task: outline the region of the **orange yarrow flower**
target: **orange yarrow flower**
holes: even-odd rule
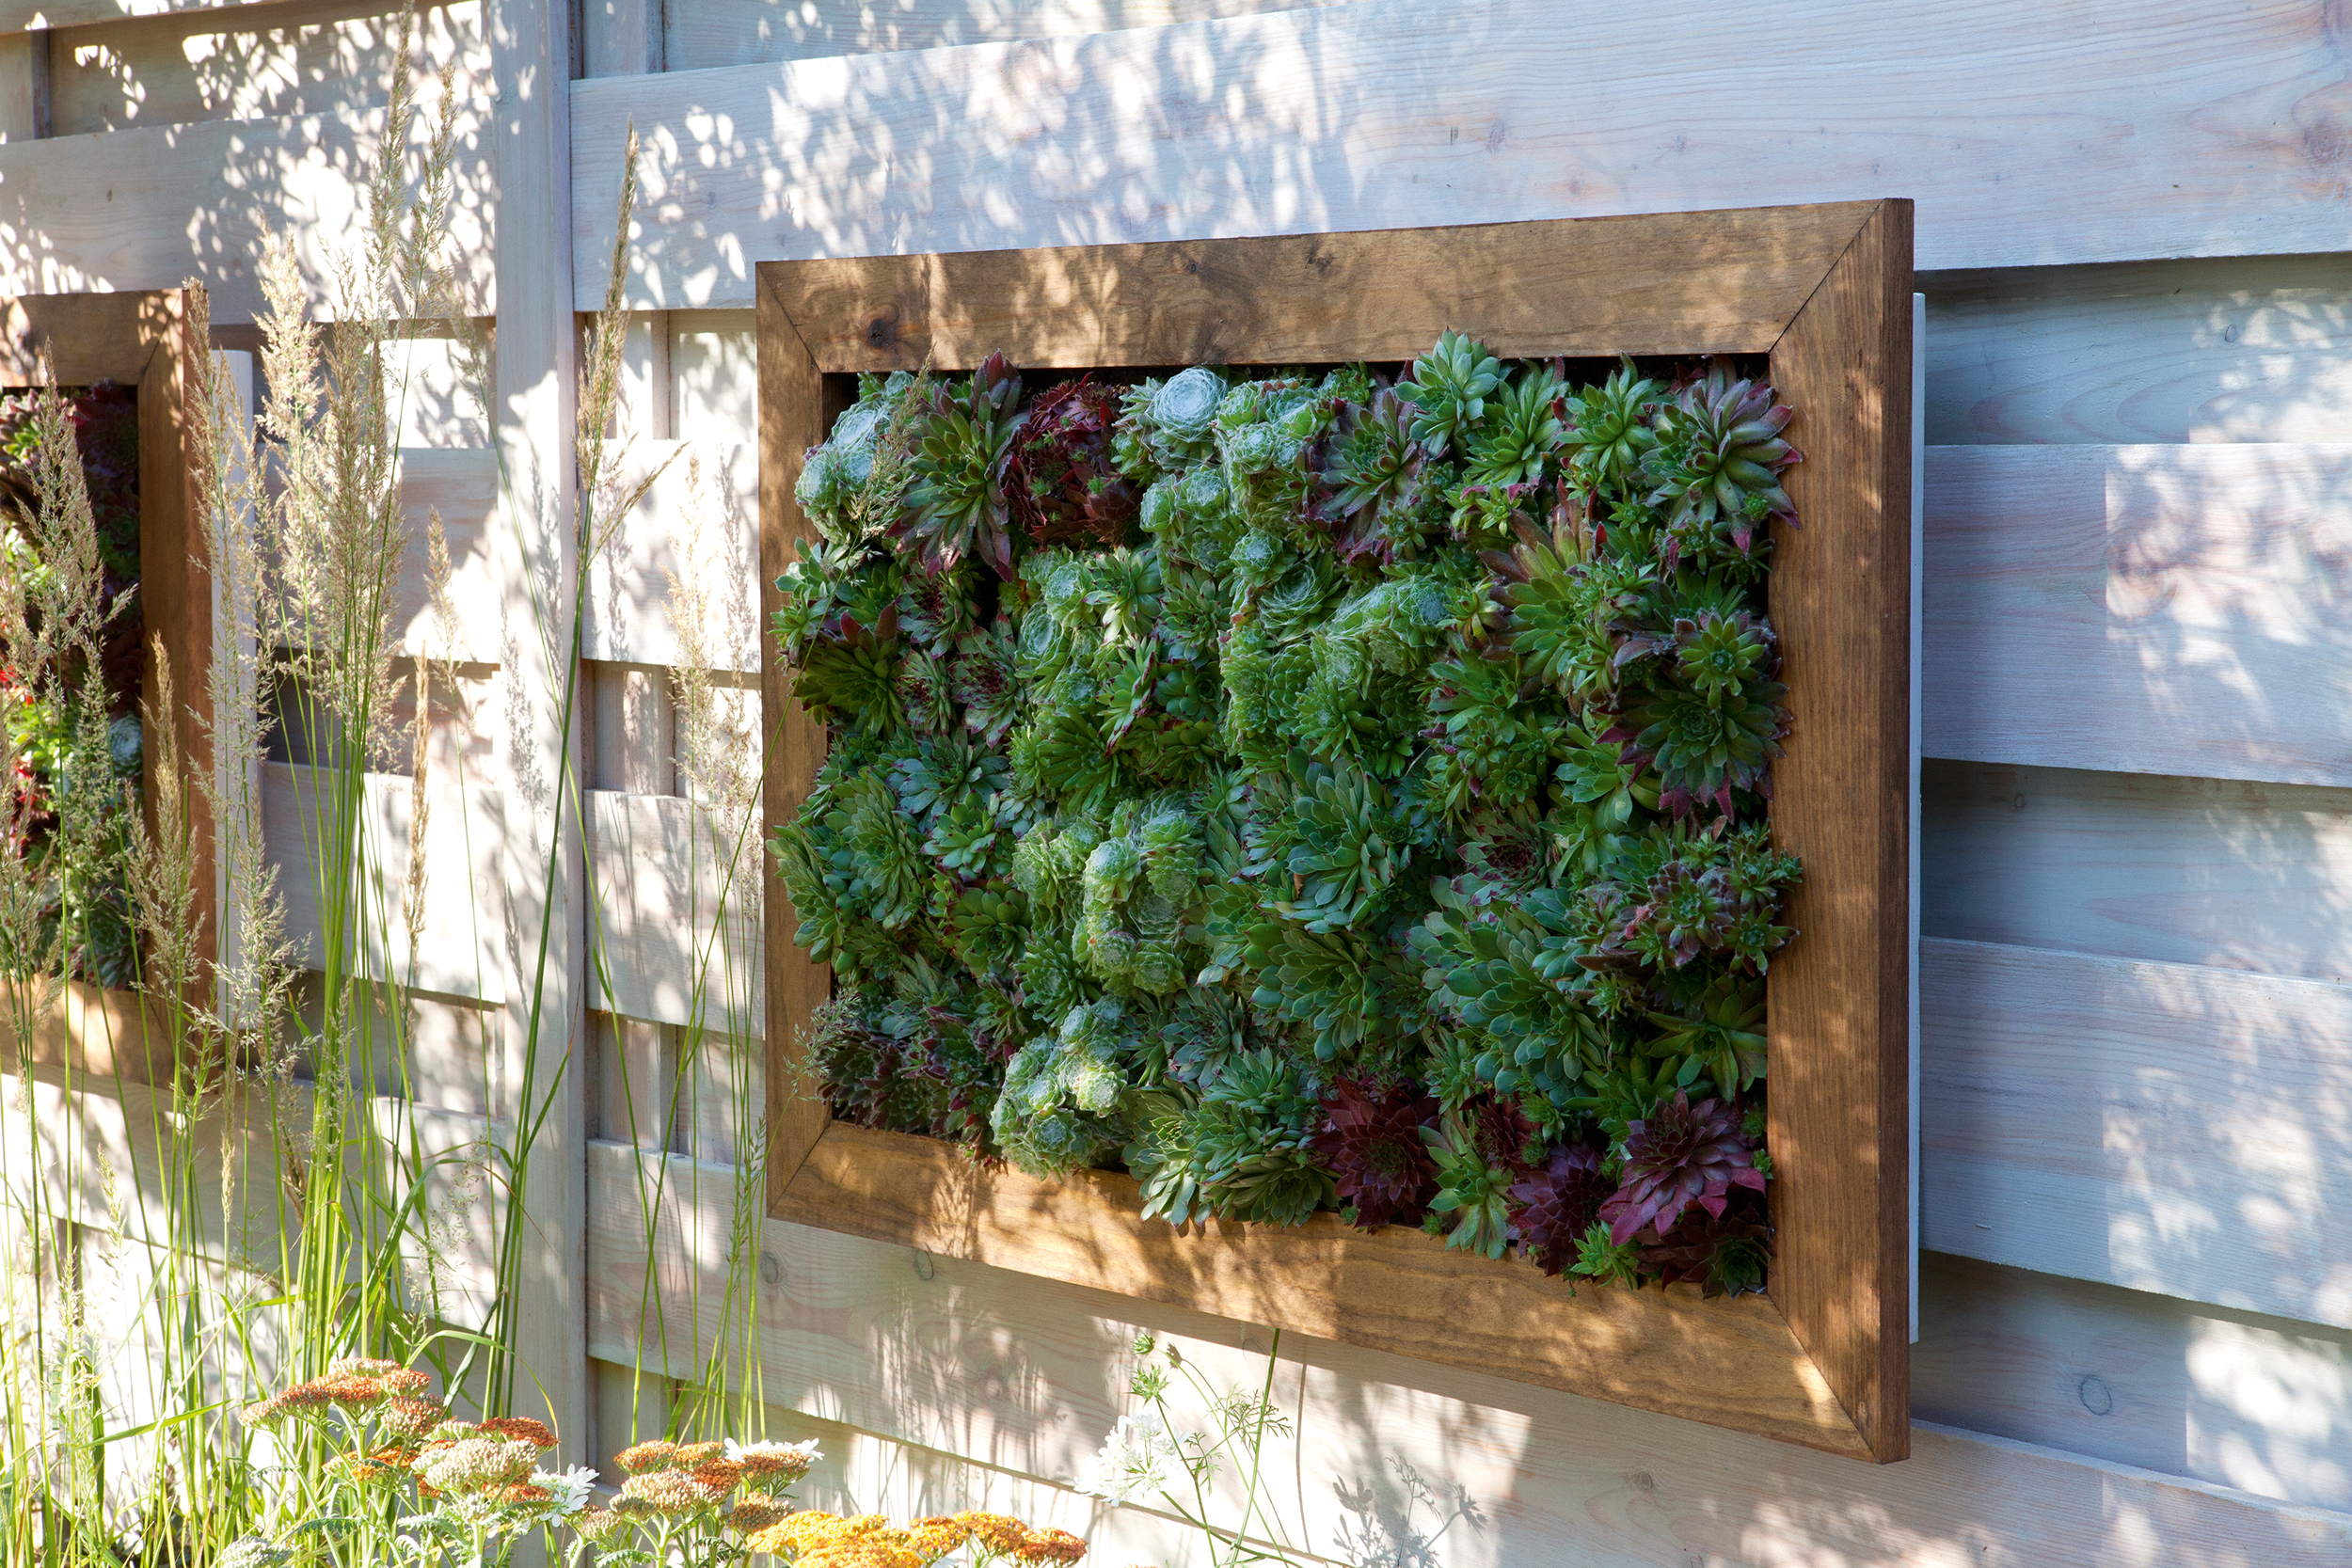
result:
[[[908,1545],[923,1557],[926,1562],[933,1561],[962,1545],[971,1534],[970,1528],[956,1518],[949,1516],[931,1516],[914,1520],[904,1531]]]
[[[1025,1563],[1076,1563],[1086,1556],[1087,1546],[1083,1540],[1068,1531],[1057,1528],[1033,1529],[1027,1532],[1025,1540],[1014,1549],[1013,1555]]]
[[[738,1498],[723,1520],[727,1528],[748,1536],[767,1529],[782,1521],[787,1516],[786,1508],[775,1498],[765,1494],[746,1493]]]
[[[661,1439],[655,1439],[640,1443],[623,1450],[615,1456],[619,1466],[634,1475],[660,1471],[670,1468],[676,1461],[679,1450],[676,1444]]]
[[[994,1555],[1008,1555],[1017,1550],[1027,1540],[1027,1527],[1018,1520],[1002,1514],[968,1511],[953,1516],[985,1550]]]
[[[543,1450],[557,1446],[557,1438],[543,1422],[529,1418],[492,1417],[479,1423],[477,1430],[480,1433],[531,1442]]]

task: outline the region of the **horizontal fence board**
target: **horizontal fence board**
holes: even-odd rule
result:
[[[861,0],[831,0],[787,5],[775,0],[693,0],[692,4],[662,8],[666,69],[672,71],[1005,40],[1092,34],[1277,10],[1304,9],[1343,0],[898,0],[884,8]],[[592,67],[589,75],[617,74]]]
[[[2268,0],[2228,12],[2091,0],[2058,10],[1984,0],[1917,13],[1894,9],[1773,8],[1750,0],[1708,13],[1723,37],[1771,36],[1771,50],[1729,53],[1695,71],[1684,31],[1640,11],[1583,12],[1568,26],[1543,8],[1465,8],[1441,0],[1366,0],[1360,4],[1055,40],[585,81],[573,86],[575,298],[586,309],[603,297],[627,128],[639,130],[644,183],[628,299],[639,309],[749,303],[756,261],[1385,228],[1899,197],[1917,198],[1920,266],[1949,268],[2336,249],[2344,240],[2334,130],[2303,129],[2342,72],[2323,16],[2308,5]]]
[[[2296,785],[1931,761],[1922,768],[1921,930],[1930,937],[2244,970],[2343,984],[2352,980],[2352,818],[2339,791]]]
[[[2352,281],[2337,254],[2191,259],[2082,267],[2042,267],[1924,275],[1917,280],[1928,300],[1926,441],[1932,445],[1999,443],[2340,442],[2352,433]]]
[[[188,11],[266,12],[281,8],[286,0],[0,0],[0,31],[60,28],[167,15]]]
[[[2215,969],[1931,939],[1921,943],[1923,1245],[2007,1264],[2343,1327],[2352,1326],[2352,987]]]
[[[307,1085],[239,1085],[229,1089],[192,1125],[176,1110],[169,1089],[36,1066],[27,1076],[12,1069],[0,1075],[0,1203],[17,1212],[43,1213],[151,1244],[218,1260],[236,1259],[268,1267],[277,1260],[279,1214],[273,1121],[307,1132],[312,1105]],[[174,1202],[167,1202],[166,1162],[184,1150],[193,1164]],[[24,1124],[28,1098],[33,1124]]]
[[[1921,1338],[1913,1350],[1914,1417],[2236,1488],[2290,1502],[2352,1510],[2352,1334],[1931,1252],[1923,1258]]]
[[[301,1080],[238,1084],[192,1109],[177,1106],[169,1090],[76,1074],[71,1082],[53,1067],[35,1067],[31,1085],[33,1128],[22,1122],[27,1085],[14,1074],[1,1074],[0,1201],[18,1212],[41,1212],[126,1241],[273,1276],[280,1271],[280,1228],[292,1252],[300,1216],[280,1177],[280,1148],[302,1146],[310,1134],[313,1089]],[[393,1191],[421,1178],[429,1242],[419,1236],[404,1248],[407,1291],[437,1317],[475,1329],[486,1323],[495,1290],[495,1256],[502,1199],[482,1146],[486,1135],[509,1136],[507,1128],[484,1117],[380,1096],[370,1096],[365,1110]]]
[[[676,666],[700,658],[706,668],[755,674],[759,667],[756,528],[757,452],[747,435],[740,442],[728,437],[640,443],[624,457],[623,484],[628,489],[646,475],[660,474],[636,506],[615,517],[612,540],[591,563],[588,615],[583,627],[583,657],[620,663]]]
[[[1279,1390],[1305,1434],[1295,1462],[1276,1444],[1278,1508],[1302,1511],[1311,1547],[1332,1552],[1352,1517],[1340,1503],[1401,1462],[1478,1504],[1484,1525],[1449,1531],[1421,1561],[1435,1563],[1802,1561],[1809,1564],[2134,1562],[2229,1565],[2337,1562],[2352,1545],[2352,1514],[2298,1506],[1998,1438],[1916,1425],[1911,1460],[1881,1468],[1486,1377],[1287,1335]],[[940,1448],[1017,1473],[1066,1481],[1127,1402],[1122,1348],[1140,1326],[1170,1338],[1216,1382],[1238,1381],[1261,1365],[1262,1330],[770,1220],[761,1228],[759,1367],[770,1399],[896,1440]],[[642,1161],[645,1179],[667,1166],[670,1197],[649,1254],[634,1149],[590,1145],[589,1351],[691,1376],[715,1335],[731,1219],[732,1173],[676,1159]]]
[[[586,854],[595,898],[588,1006],[651,1022],[702,1025],[712,1033],[756,1038],[764,1033],[764,990],[759,968],[761,925],[755,879],[762,852],[755,830],[735,838],[705,810],[681,797],[588,791],[585,796]]]
[[[389,99],[400,24],[380,14],[356,15],[351,0],[291,0],[263,7],[194,7],[124,23],[119,17],[76,26],[59,23],[49,36],[54,137],[143,127],[333,112],[386,103]],[[447,65],[463,98],[492,95],[478,0],[419,7],[417,45],[408,55],[413,89],[421,103],[437,101],[439,71]]]
[[[499,475],[497,454],[492,449],[403,447],[400,455],[400,496],[407,535],[404,558],[393,584],[389,631],[392,641],[403,653],[485,665],[504,663],[506,631],[496,575]],[[450,567],[448,616],[444,619],[432,603],[429,526],[436,512],[440,518]]]
[[[215,323],[253,321],[263,309],[255,266],[263,228],[293,237],[314,299],[332,305],[335,266],[359,241],[366,173],[384,132],[382,109],[137,130],[0,145],[0,293],[115,292],[174,287],[192,277],[207,286]],[[458,187],[447,227],[469,309],[490,312],[491,212],[496,189],[482,128],[470,107],[461,116]]]
[[[2340,785],[2352,780],[2352,446],[2213,446],[1930,447],[1927,456],[1923,752],[1941,758]]]
[[[358,811],[367,873],[351,917],[363,973],[445,995],[492,1002],[503,1000],[502,909],[498,891],[503,816],[502,792],[489,782],[461,783],[442,772],[428,777],[426,906],[416,951],[411,955],[405,923],[413,782],[407,775],[363,774],[364,799]],[[324,965],[322,888],[315,863],[320,816],[333,802],[317,800],[317,781],[332,777],[324,770],[268,762],[262,766],[263,825],[267,849],[285,905],[285,930],[298,962],[317,969]]]

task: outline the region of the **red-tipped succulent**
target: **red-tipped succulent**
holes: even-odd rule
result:
[[[1140,497],[1114,465],[1110,446],[1121,402],[1117,390],[1083,379],[1053,387],[1036,399],[1011,445],[1007,459],[1006,490],[1013,516],[1034,545],[1119,546],[1126,543],[1138,516]]]
[[[1418,1224],[1436,1190],[1436,1168],[1420,1131],[1438,1117],[1438,1101],[1407,1084],[1381,1089],[1359,1080],[1342,1079],[1322,1102],[1327,1124],[1311,1144],[1316,1157],[1336,1178],[1338,1198],[1355,1209],[1355,1225],[1368,1229],[1390,1224]]]
[[[1737,1108],[1711,1099],[1691,1105],[1686,1090],[1677,1090],[1673,1101],[1660,1103],[1650,1117],[1629,1123],[1620,1188],[1600,1206],[1599,1218],[1610,1225],[1613,1243],[1623,1244],[1645,1230],[1662,1233],[1673,1228],[1686,1210],[1695,1204],[1711,1215],[1721,1216],[1734,1184],[1763,1192],[1766,1179],[1754,1165],[1752,1148]]]
[[[1548,1275],[1559,1275],[1578,1257],[1578,1243],[1597,1219],[1601,1206],[1614,1189],[1604,1171],[1603,1153],[1588,1146],[1571,1143],[1552,1149],[1544,1167],[1513,1186],[1510,1193],[1514,1205],[1512,1218],[1530,1255]]]
[[[1690,1206],[1664,1234],[1641,1245],[1638,1266],[1644,1275],[1654,1275],[1662,1286],[1687,1281],[1700,1284],[1705,1296],[1763,1290],[1772,1234],[1766,1199],[1759,1192],[1734,1189],[1722,1213],[1713,1215],[1698,1205]]]

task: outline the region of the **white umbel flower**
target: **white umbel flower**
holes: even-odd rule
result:
[[[561,1473],[534,1470],[530,1478],[530,1483],[548,1492],[550,1500],[548,1506],[550,1516],[557,1519],[567,1518],[580,1512],[591,1498],[596,1471],[585,1466],[577,1466]]]
[[[1082,1470],[1077,1482],[1079,1490],[1119,1503],[1137,1497],[1152,1500],[1173,1486],[1182,1468],[1182,1457],[1177,1442],[1156,1412],[1121,1416],[1105,1439],[1101,1451]]]

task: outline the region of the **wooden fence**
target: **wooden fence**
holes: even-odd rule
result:
[[[2352,1554],[2352,110],[2341,20],[2314,0],[1792,8],[1739,0],[1697,13],[1388,0],[1305,8],[1238,0],[467,0],[424,6],[418,66],[451,64],[467,131],[454,233],[498,350],[489,408],[429,399],[404,429],[410,500],[450,520],[479,717],[472,835],[429,848],[444,888],[501,887],[504,906],[436,905],[428,1103],[386,1115],[500,1117],[529,1000],[511,932],[535,928],[551,758],[572,746],[589,788],[584,828],[558,882],[559,993],[582,1065],[533,1161],[528,1354],[581,1458],[612,1451],[639,1365],[690,1375],[707,1342],[739,1131],[711,1108],[722,1042],[688,1067],[696,1100],[637,1148],[609,1090],[627,1053],[642,1088],[690,1023],[697,814],[680,787],[665,672],[680,657],[667,573],[710,582],[709,641],[748,685],[755,466],[754,263],[787,258],[1372,228],[1895,196],[1915,197],[1927,325],[1922,1293],[1912,1460],[1881,1469],[1427,1364],[1289,1336],[1279,1393],[1301,1417],[1282,1504],[1326,1557],[1401,1563],[2322,1563]],[[263,223],[292,231],[319,277],[354,232],[362,166],[384,125],[384,26],[348,0],[4,0],[0,13],[0,292],[209,285],[221,344],[251,345],[254,240]],[[1016,1506],[1085,1528],[1072,1479],[1122,1402],[1124,1343],[1145,1326],[1238,1371],[1269,1327],[1225,1322],[772,1221],[761,1231],[760,1364],[776,1430],[826,1439],[818,1494],[871,1507]],[[575,315],[601,304],[625,137],[635,127],[644,184],[629,253],[628,424],[659,453],[690,440],[721,531],[682,562],[675,467],[593,571],[586,716],[568,735],[543,691],[526,563],[565,572]],[[1107,1566],[1166,1551],[1164,1524],[1122,1510],[1097,1539]],[[45,1090],[36,1109],[127,1141],[142,1117]],[[75,1224],[136,1226],[97,1198],[86,1174]],[[493,515],[500,457],[524,507]],[[589,973],[590,888],[609,963]],[[461,1042],[495,1043],[486,1081]]]

